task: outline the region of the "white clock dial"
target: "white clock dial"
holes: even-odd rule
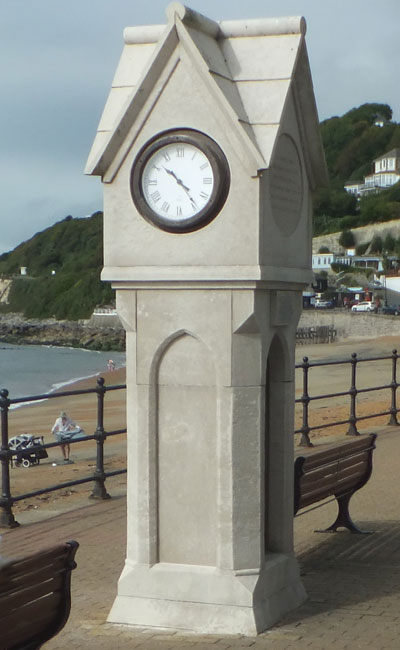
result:
[[[160,216],[178,222],[194,216],[204,209],[211,197],[214,187],[214,174],[212,166],[204,152],[189,142],[174,142],[165,145],[156,150],[149,158],[144,167],[141,180],[143,196],[151,209]]]
[[[130,186],[132,199],[139,214],[152,225],[170,233],[186,233],[193,232],[207,225],[219,214],[228,196],[230,185],[230,172],[228,163],[224,153],[217,143],[204,133],[190,129],[181,129],[172,131],[165,131],[146,143],[137,154],[131,169]]]

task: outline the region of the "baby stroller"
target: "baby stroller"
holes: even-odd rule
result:
[[[44,436],[35,436],[31,434],[22,434],[9,439],[9,449],[16,452],[12,458],[12,465],[15,467],[22,467],[27,468],[33,465],[39,464],[40,460],[48,457],[47,451],[43,448],[44,442]]]

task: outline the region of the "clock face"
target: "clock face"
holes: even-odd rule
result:
[[[132,197],[140,213],[155,225],[170,232],[190,232],[207,224],[217,215],[226,199],[229,188],[229,169],[225,156],[217,144],[203,133],[186,130],[164,134],[152,141],[140,152],[133,165],[131,179],[131,189]]]

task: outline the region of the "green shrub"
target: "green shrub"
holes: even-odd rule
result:
[[[390,234],[392,233],[388,233],[385,238],[383,242],[383,249],[387,252],[392,252],[394,251],[396,246],[396,242],[395,238]]]
[[[341,246],[346,249],[351,248],[355,246],[355,240],[353,232],[350,230],[344,230],[341,234],[338,241]]]
[[[370,242],[366,242],[356,246],[356,254],[360,256],[364,254],[367,250],[370,245]]]
[[[382,237],[379,235],[374,235],[372,241],[371,240],[370,251],[372,253],[381,253],[383,249],[383,244]]]

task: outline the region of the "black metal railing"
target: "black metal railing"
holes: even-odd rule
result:
[[[321,326],[298,327],[296,331],[296,344],[303,344],[330,343],[334,341],[337,335],[337,331],[333,326],[329,325],[325,325]]]
[[[393,350],[390,356],[358,358],[356,353],[352,353],[350,359],[335,361],[309,362],[308,357],[304,357],[302,363],[295,365],[296,369],[302,369],[303,376],[302,380],[303,392],[301,397],[295,400],[296,404],[302,404],[302,427],[295,430],[295,434],[301,433],[300,446],[313,446],[309,436],[312,431],[343,425],[348,426],[346,435],[360,435],[356,425],[359,421],[390,415],[388,425],[398,425],[397,414],[399,410],[397,406],[397,390],[400,385],[397,381],[397,361],[400,357],[397,353],[397,350]],[[327,366],[350,365],[350,386],[349,390],[319,395],[310,395],[309,386],[310,370]],[[340,419],[311,426],[309,421],[310,406],[317,401],[345,397],[349,397],[348,405],[349,415],[344,421]],[[384,361],[391,360],[391,382],[386,384],[370,387],[357,387],[358,369],[359,364],[369,362]],[[357,406],[357,398],[360,394],[364,394],[383,390],[390,390],[390,405],[387,410],[376,413],[358,415]]]
[[[126,473],[126,468],[108,472],[104,471],[104,444],[107,438],[126,433],[126,428],[105,432],[104,427],[104,400],[107,392],[126,389],[126,384],[106,387],[103,378],[98,378],[96,387],[92,389],[67,391],[14,399],[9,398],[8,391],[4,389],[0,391],[1,442],[0,457],[2,468],[2,493],[0,499],[0,526],[11,527],[17,526],[12,509],[13,504],[24,499],[90,482],[94,483],[91,497],[95,499],[106,499],[111,498],[105,487],[106,478]],[[10,466],[12,458],[19,453],[10,449],[8,439],[8,427],[9,409],[11,405],[48,399],[97,393],[97,425],[93,435],[85,436],[76,440],[69,440],[70,445],[91,440],[96,440],[96,469],[91,476],[66,482],[15,496],[11,494],[10,479]],[[347,427],[347,435],[360,435],[357,426],[358,422],[372,418],[390,416],[388,425],[398,425],[397,390],[400,385],[397,381],[397,362],[400,357],[395,349],[389,356],[358,358],[356,353],[352,353],[348,360],[310,362],[308,357],[304,357],[302,363],[296,365],[296,370],[302,371],[302,396],[295,400],[296,405],[301,405],[302,413],[302,426],[295,430],[295,434],[301,434],[299,446],[311,446],[310,433],[332,427],[343,426]],[[310,373],[313,369],[347,365],[350,369],[349,376],[350,386],[348,390],[318,395],[311,394],[309,387]],[[310,408],[319,401],[343,398],[347,405],[349,416],[345,419],[335,418],[331,421],[310,425]],[[390,360],[391,372],[390,382],[383,385],[363,387],[358,383],[358,369],[360,364]],[[359,415],[357,398],[361,395],[383,390],[390,391],[390,404],[386,410]],[[61,445],[60,441],[42,445],[46,449]]]
[[[0,456],[2,468],[2,491],[0,499],[0,526],[11,528],[18,526],[13,513],[13,504],[19,501],[51,492],[90,482],[94,483],[91,499],[110,499],[105,486],[106,478],[126,473],[126,468],[106,472],[104,468],[104,445],[107,438],[126,433],[126,428],[109,431],[104,431],[104,404],[106,392],[126,389],[126,384],[106,386],[103,377],[98,377],[96,388],[58,392],[13,399],[9,399],[9,394],[6,389],[0,390],[1,443]],[[78,444],[90,440],[96,440],[96,467],[94,472],[91,476],[62,483],[15,496],[11,493],[10,467],[14,456],[18,456],[18,451],[10,449],[8,440],[9,430],[8,424],[10,405],[28,403],[48,399],[75,396],[85,394],[97,394],[97,425],[93,434],[74,439],[69,440],[68,444]],[[63,442],[45,443],[42,448],[45,449],[60,446]]]

